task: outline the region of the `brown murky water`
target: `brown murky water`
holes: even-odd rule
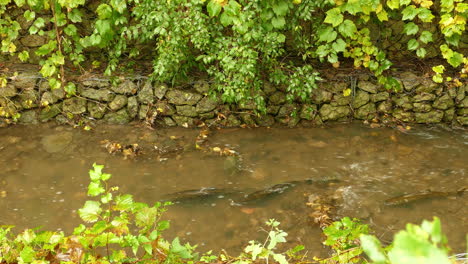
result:
[[[133,194],[135,199],[150,203],[167,198],[169,193],[211,187],[235,191],[238,195],[221,195],[206,199],[190,200],[171,206],[166,216],[171,222],[171,228],[165,235],[169,238],[177,235],[192,243],[199,244],[201,250],[222,248],[235,253],[251,239],[262,239],[267,236],[262,230],[264,221],[274,217],[282,223],[281,227],[289,233],[289,240],[292,244],[303,243],[309,250],[309,255],[322,254],[320,229],[312,224],[309,217],[310,209],[305,204],[310,194],[338,197],[337,215],[363,218],[384,241],[391,239],[393,232],[404,227],[407,222],[419,223],[434,216],[441,218],[452,248],[462,252],[465,247],[465,235],[468,231],[468,193],[455,197],[428,199],[402,206],[384,206],[384,200],[398,195],[431,189],[435,191],[454,191],[468,186],[468,132],[464,130],[451,130],[440,127],[414,127],[405,134],[391,128],[370,129],[358,124],[338,124],[327,128],[295,129],[241,129],[217,130],[209,138],[210,146],[227,147],[239,152],[239,158],[225,157],[191,149],[199,130],[183,129],[150,130],[137,127],[101,126],[91,132],[48,124],[32,127],[17,126],[0,130],[0,224],[14,224],[19,228],[42,226],[47,229],[59,229],[69,232],[80,222],[77,212],[84,202],[89,170],[93,162],[104,164],[113,177],[110,183],[120,186],[122,191]],[[306,180],[315,180],[310,184],[297,184],[280,195],[241,206],[233,205],[246,194],[281,183]],[[100,142],[106,139],[124,144],[138,143],[144,152],[138,158],[124,160],[121,155],[110,155]],[[187,150],[161,156],[154,147],[176,150],[184,145]],[[336,182],[326,184],[330,179]]]

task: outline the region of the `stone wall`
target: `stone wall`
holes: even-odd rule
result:
[[[176,126],[191,127],[203,122],[228,127],[233,127],[242,125],[255,126],[272,126],[276,124],[293,127],[297,125],[319,125],[324,122],[349,120],[353,119],[385,122],[430,123],[446,123],[464,126],[468,125],[468,83],[458,87],[447,87],[434,83],[428,78],[424,78],[410,72],[404,72],[397,75],[404,88],[401,92],[387,91],[365,76],[356,77],[356,82],[330,81],[321,83],[320,88],[314,91],[309,102],[304,103],[299,100],[292,102],[286,101],[286,93],[280,88],[269,85],[265,86],[263,92],[267,99],[267,115],[258,115],[254,113],[255,105],[251,102],[244,102],[237,105],[222,104],[221,100],[208,96],[210,85],[208,81],[200,80],[183,88],[153,83],[144,77],[124,78],[116,85],[111,85],[110,81],[103,77],[95,77],[79,81],[77,96],[68,97],[62,89],[50,90],[47,82],[37,72],[23,72],[16,76],[12,76],[6,86],[0,89],[0,127],[12,123],[37,123],[55,120],[60,123],[83,124],[90,122],[101,122],[115,124],[124,124],[137,120],[160,126]],[[351,95],[343,96],[343,89],[352,89]]]

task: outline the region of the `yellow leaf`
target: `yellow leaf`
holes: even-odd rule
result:
[[[221,149],[218,147],[213,147],[212,151],[213,150],[215,152],[221,152]]]
[[[351,89],[348,88],[348,89],[343,90],[343,96],[348,97],[346,96],[350,96],[351,92]]]
[[[13,53],[16,51],[16,45],[14,43],[10,43],[9,47],[8,52]]]
[[[420,6],[424,8],[430,8],[433,4],[434,3],[430,0],[426,0],[421,2]]]

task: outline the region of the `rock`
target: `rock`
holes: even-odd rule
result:
[[[316,105],[304,104],[301,109],[300,114],[301,115],[299,115],[301,119],[312,120],[315,116],[317,112],[317,107]]]
[[[377,112],[382,113],[390,113],[392,110],[393,106],[391,102],[392,101],[384,101],[380,103],[379,103],[377,107]]]
[[[39,116],[39,121],[42,122],[46,122],[52,119],[62,112],[62,104],[56,104],[54,105],[48,105],[45,107],[41,109]]]
[[[86,105],[87,101],[85,99],[76,97],[72,97],[74,98],[67,99],[63,101],[63,110],[65,113],[80,114],[86,112]]]
[[[25,90],[17,97],[19,97],[19,101],[23,108],[25,109],[29,109],[34,108],[38,106],[39,96],[39,92],[36,90]]]
[[[433,111],[426,113],[415,113],[415,122],[418,123],[439,123],[441,122],[445,112],[437,110],[433,110]]]
[[[347,106],[332,106],[329,104],[324,104],[320,109],[320,116],[322,120],[323,121],[332,120],[336,120],[348,117],[350,115],[351,111],[349,107]]]
[[[263,92],[268,96],[272,94],[276,91],[276,87],[274,85],[267,81],[264,81],[263,86]]]
[[[269,102],[274,105],[280,105],[285,103],[286,101],[286,94],[280,91],[275,91],[269,98]]]
[[[219,102],[215,99],[209,96],[206,96],[200,100],[196,106],[196,112],[199,113],[204,113],[209,112],[213,110],[217,107],[218,103]]]
[[[29,111],[25,111],[21,112],[21,115],[19,119],[19,123],[24,124],[37,124],[38,122],[37,118],[37,114],[35,110],[27,110]]]
[[[443,120],[446,122],[450,122],[454,119],[455,115],[455,108],[452,108],[448,109],[444,111],[444,115]],[[468,111],[467,112],[468,114]]]
[[[215,113],[216,112],[212,111],[211,112],[199,114],[199,117],[203,120],[211,119],[215,117]]]
[[[267,112],[268,114],[277,115],[278,111],[279,111],[280,107],[279,105],[267,105]]]
[[[369,120],[373,119],[376,115],[376,109],[375,104],[371,102],[357,109],[354,113],[354,117],[358,119],[362,119]]]
[[[119,94],[135,94],[137,91],[138,90],[136,84],[129,80],[126,80],[116,86],[111,86],[111,90]]]
[[[176,109],[166,101],[160,101],[155,104],[155,107],[159,114],[163,116],[170,116],[175,114],[176,113]]]
[[[241,113],[240,116],[241,119],[243,124],[245,124],[249,126],[256,126],[256,121],[255,123],[254,117],[255,115],[251,113]]]
[[[195,106],[187,105],[177,105],[176,108],[177,115],[178,114],[182,116],[192,117],[196,117],[197,115],[196,107]]]
[[[274,119],[279,123],[285,125],[286,125],[289,127],[293,127],[297,126],[297,125],[300,121],[300,120],[299,116],[295,115],[289,116],[278,116]]]
[[[401,108],[406,111],[411,110],[413,107],[413,105],[411,101],[410,97],[409,97],[405,95],[401,95],[395,98],[394,97],[394,101],[396,106]]]
[[[432,80],[425,78],[423,78],[420,85],[416,87],[416,93],[431,93],[436,90],[439,86],[438,84],[433,82]]]
[[[432,101],[437,97],[433,94],[429,93],[421,93],[419,94],[418,94],[413,97],[413,101],[415,102]]]
[[[133,119],[138,115],[138,110],[139,106],[138,101],[136,96],[134,96],[128,98],[127,106],[127,110],[130,118]]]
[[[201,94],[205,94],[205,95],[210,91],[210,87],[209,83],[205,80],[199,80],[194,84],[194,88],[197,92]]]
[[[126,124],[130,122],[130,117],[126,109],[122,109],[116,112],[110,112],[104,115],[104,119],[107,123],[112,124],[119,124],[121,125]]]
[[[173,127],[177,125],[177,123],[170,117],[165,117],[164,116],[163,121],[166,126]]]
[[[414,120],[414,113],[410,112],[407,112],[403,109],[395,109],[392,114],[395,119],[405,122],[413,122]]]
[[[457,110],[457,115],[460,116],[468,116],[468,108],[461,108]]]
[[[241,122],[236,116],[231,114],[232,115],[229,115],[225,121],[225,126],[230,127],[237,127],[241,125]]]
[[[17,91],[16,87],[10,84],[8,84],[4,87],[0,87],[0,97],[12,97],[17,95]]]
[[[140,91],[139,92],[137,97],[139,102],[145,104],[152,104],[154,101],[154,90],[150,80],[147,80]]]
[[[99,103],[93,102],[88,102],[88,110],[91,117],[95,119],[99,119],[103,118],[103,117],[106,112],[106,108],[107,108],[106,104]]]
[[[417,75],[411,72],[402,72],[404,73],[400,74],[399,79],[403,84],[403,86],[406,91],[410,91],[417,86],[421,84],[421,78]]]
[[[349,88],[349,82],[333,82],[329,83],[326,83],[325,87],[323,88],[326,90],[336,94],[342,94],[343,91]]]
[[[390,94],[387,92],[379,92],[381,93],[373,94],[371,96],[371,101],[374,102],[378,102],[388,100],[390,98]]]
[[[433,104],[433,107],[437,109],[444,110],[454,106],[454,102],[452,98],[451,98],[449,94],[444,94],[443,96],[436,98],[436,99]]]
[[[37,72],[23,72],[16,76],[14,81],[12,83],[16,88],[24,90],[31,90],[35,88],[37,80],[41,77],[40,76]]]
[[[331,105],[334,106],[346,106],[351,104],[352,98],[351,96],[345,96],[341,93],[337,93],[339,94],[334,94],[333,99],[331,102]]]
[[[241,100],[238,104],[238,108],[242,110],[252,110],[256,109],[256,105],[254,101],[254,100],[249,99],[251,100]]]
[[[109,80],[105,79],[89,78],[91,79],[87,79],[81,82],[81,84],[87,87],[101,88],[101,89],[105,88],[109,88],[110,84]]]
[[[353,108],[355,109],[360,107],[368,103],[370,99],[370,97],[368,93],[363,91],[358,90],[356,94],[353,99],[352,104]]]
[[[297,114],[298,108],[299,107],[295,104],[286,104],[281,106],[277,115],[277,117],[289,117],[295,114]]]
[[[448,95],[452,98],[456,98],[457,94],[457,92],[458,92],[456,87],[448,87],[447,91]]]
[[[330,92],[322,89],[316,89],[312,91],[312,102],[316,104],[320,104],[332,102],[331,101],[333,94]]]
[[[457,118],[457,121],[461,124],[459,125],[468,126],[468,116],[457,116],[456,120]]]
[[[21,44],[26,47],[39,47],[47,43],[47,37],[38,35],[26,34],[25,36],[20,39]]]
[[[138,114],[138,118],[141,120],[147,119],[145,118],[150,115],[149,110],[150,112],[150,107],[148,105],[144,104],[143,104],[139,106],[141,107],[140,108]]]
[[[196,93],[185,91],[174,89],[172,89],[167,92],[166,96],[169,102],[169,103],[177,105],[194,105],[200,101],[202,97],[201,95]]]
[[[465,99],[465,91],[468,92],[468,85],[464,85],[466,86],[459,87],[458,91],[457,92],[456,99],[455,97],[456,102],[460,102]]]
[[[80,93],[81,95],[82,96],[91,99],[99,101],[109,102],[113,100],[115,96],[115,94],[109,90],[107,89],[99,89],[87,88],[83,88]]]
[[[430,103],[426,103],[422,102],[424,103],[413,103],[413,111],[423,113],[430,112],[432,109],[432,107]]]
[[[65,92],[62,90],[64,89],[55,89],[53,90],[44,92],[42,95],[40,103],[41,106],[48,106],[46,105],[54,104],[65,97]]]
[[[464,108],[462,107],[467,108],[468,106],[468,97],[466,97],[456,106],[462,108]]]
[[[256,123],[260,126],[265,127],[269,127],[273,125],[274,125],[275,121],[274,117],[271,115],[259,115],[261,116],[256,116],[255,119]]]
[[[168,88],[166,84],[160,83],[155,86],[155,95],[159,100],[163,99],[166,94],[166,93],[168,90]]]
[[[114,111],[121,109],[127,104],[128,100],[126,96],[124,95],[120,95],[119,93],[109,104],[109,108]]]
[[[364,91],[365,91],[369,93],[373,94],[377,93],[378,88],[379,87],[371,82],[367,81],[359,81],[357,85],[357,87]]]
[[[63,131],[58,133],[50,135],[45,136],[41,139],[41,143],[45,151],[49,153],[55,153],[60,152],[66,149],[71,143],[73,139],[73,135],[72,132],[67,131]]]
[[[194,119],[190,117],[175,115],[171,117],[173,118],[174,122],[175,121],[178,126],[185,127],[193,127],[194,125]]]

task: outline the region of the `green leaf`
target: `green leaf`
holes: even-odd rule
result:
[[[30,246],[26,246],[21,250],[20,255],[20,257],[22,261],[22,263],[30,263],[34,260],[35,256],[35,252],[33,248]]]
[[[80,218],[84,221],[90,223],[97,221],[102,210],[100,206],[100,203],[96,201],[86,201],[84,207],[78,210],[78,211]]]
[[[361,5],[361,1],[359,0],[348,0],[346,4],[343,7],[343,11],[346,11],[352,15],[356,15],[358,13],[363,11],[363,9]]]
[[[440,65],[432,67],[432,70],[437,73],[440,74],[444,73],[445,69],[446,68],[442,65]]]
[[[36,15],[34,11],[28,10],[26,10],[23,15],[27,21],[31,21],[35,18],[35,14]]]
[[[340,9],[338,8],[334,8],[329,10],[326,12],[327,15],[324,21],[324,23],[332,24],[334,28],[335,27],[336,27],[343,22],[343,20],[344,16],[341,13]]]
[[[76,95],[76,86],[73,82],[69,82],[64,86],[64,90],[67,94],[68,95]]]
[[[82,14],[80,10],[78,9],[72,9],[70,13],[69,11],[67,15],[71,22],[76,23],[82,22]]]
[[[241,6],[237,1],[233,0],[229,0],[228,4],[224,6],[224,10],[228,15],[235,16],[239,15],[241,8]]]
[[[319,43],[320,42],[331,42],[335,40],[337,36],[337,33],[332,27],[328,26],[329,27],[322,28],[318,30]]]
[[[60,27],[66,25],[67,23],[66,15],[63,13],[60,13],[56,14],[54,21],[53,19],[54,23],[56,21],[57,26]]]
[[[413,20],[416,15],[418,15],[419,11],[414,5],[408,5],[402,12],[402,20]]]
[[[423,8],[419,8],[418,18],[423,22],[428,23],[432,22],[432,21],[435,17],[429,9]]]
[[[339,25],[338,30],[342,36],[343,35],[345,37],[351,37],[355,34],[357,30],[356,26],[353,21],[347,19],[343,21],[343,23]]]
[[[97,196],[105,192],[105,190],[101,184],[100,181],[93,181],[89,183],[87,195],[93,197]]]
[[[422,31],[419,38],[420,41],[426,44],[433,41],[433,36],[431,32],[427,31]]]
[[[187,258],[192,258],[192,256],[190,252],[186,247],[181,245],[178,237],[177,237],[172,241],[171,246],[171,252],[173,252],[180,256],[182,258],[189,259]]]
[[[416,50],[419,46],[419,42],[415,39],[411,39],[408,41],[407,48],[409,50]]]
[[[109,5],[105,4],[101,4],[97,7],[96,12],[100,20],[104,20],[110,18],[112,15],[112,9]]]
[[[450,65],[455,68],[459,66],[463,63],[463,56],[462,54],[457,52],[453,52],[453,55],[447,60]]]
[[[393,10],[396,9],[398,9],[400,6],[400,0],[387,0],[387,2],[386,3],[389,8]]]
[[[273,26],[274,27],[278,29],[282,29],[284,26],[286,22],[284,17],[274,17],[271,21],[271,22]]]
[[[287,0],[278,0],[280,1],[275,1],[272,3],[272,7],[273,11],[277,16],[284,17],[288,13],[289,9],[289,1]]]
[[[288,264],[288,262],[285,256],[281,254],[273,254],[273,259],[277,261],[280,264]]]
[[[346,42],[342,39],[340,38],[336,40],[332,45],[333,50],[336,52],[344,52],[346,48]]]
[[[404,25],[404,27],[403,32],[407,34],[408,35],[415,35],[419,30],[419,26],[412,22],[410,22]]]
[[[77,36],[77,30],[76,26],[72,24],[68,24],[64,29],[65,34],[69,36]]]
[[[50,40],[49,42],[39,47],[35,52],[36,54],[40,56],[44,56],[50,53],[57,48],[57,42],[54,40]]]
[[[45,21],[42,17],[38,17],[34,22],[32,26],[33,26],[39,29],[45,26]]]
[[[25,50],[23,51],[18,54],[18,58],[23,62],[27,61],[29,58],[29,52]]]
[[[425,48],[421,47],[417,49],[416,52],[417,56],[421,58],[424,58],[426,56],[427,52]]]
[[[131,209],[131,208],[133,204],[133,200],[132,195],[128,194],[124,194],[126,195],[120,195],[116,197],[115,202],[116,203],[114,209],[115,210],[125,211]]]
[[[433,76],[432,79],[433,81],[437,83],[442,83],[443,81],[443,77],[439,74],[437,74]]]
[[[211,0],[207,5],[207,10],[210,17],[214,17],[219,15],[222,9],[222,7],[219,1],[215,0]]]
[[[89,175],[91,180],[94,181],[100,180],[102,172],[102,170],[104,167],[104,165],[99,165],[95,163],[93,165],[93,170],[92,168],[89,172]]]
[[[364,234],[360,236],[361,245],[364,251],[369,257],[373,262],[373,264],[383,264],[387,263],[387,259],[381,245],[379,240],[374,236],[370,235],[364,235]]]
[[[226,27],[232,24],[233,22],[233,16],[229,15],[225,12],[223,12],[220,17],[220,21],[223,26]]]
[[[445,41],[449,44],[453,46],[458,47],[460,39],[460,35],[458,34],[453,34],[450,36],[445,36]]]

